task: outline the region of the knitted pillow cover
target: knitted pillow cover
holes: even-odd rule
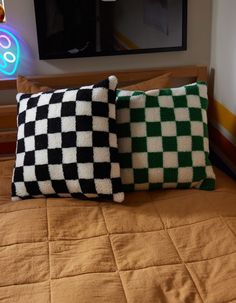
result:
[[[123,202],[124,194],[121,189],[120,170],[118,159],[116,124],[116,109],[115,104],[117,80],[113,75],[109,78],[95,85],[82,87],[78,89],[62,89],[34,94],[17,94],[18,108],[18,126],[16,160],[13,174],[12,193],[12,199],[16,200],[42,196],[53,197],[98,198],[105,198],[112,199],[117,202]]]
[[[210,190],[214,189],[215,185],[215,176],[210,162],[208,158],[209,154],[209,150],[207,120],[207,108],[208,104],[207,93],[207,84],[200,82],[177,88],[155,90],[146,92],[130,91],[117,91],[117,111],[118,141],[123,189],[127,191],[152,189],[167,188],[189,188],[193,187],[201,189]]]

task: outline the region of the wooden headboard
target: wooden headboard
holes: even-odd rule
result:
[[[201,81],[207,81],[208,77],[207,72],[207,68],[203,66],[185,66],[183,67],[166,68],[156,69],[138,69],[119,71],[107,71],[72,74],[48,75],[28,77],[29,79],[40,83],[40,84],[54,88],[73,87],[78,87],[83,85],[87,85],[98,82],[100,80],[114,73],[118,77],[120,86],[144,81],[161,75],[170,71],[174,87],[176,83],[184,84],[198,80]],[[11,157],[15,152],[16,132],[16,105],[5,105],[0,107],[0,157],[5,158]],[[0,90],[7,90],[16,89],[16,82],[13,78],[8,80],[0,80]]]

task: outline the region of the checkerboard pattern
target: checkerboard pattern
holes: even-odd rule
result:
[[[100,198],[108,198],[120,203],[125,196],[121,190],[120,168],[118,160],[116,125],[115,91],[117,83],[116,77],[112,76],[107,79],[95,85],[83,87],[76,89],[63,89],[35,94],[17,94],[18,108],[18,126],[16,160],[13,176],[12,191],[12,199],[14,200],[45,196],[50,197]]]
[[[215,176],[210,162],[208,158],[209,152],[207,117],[207,108],[208,104],[207,93],[207,87],[205,83],[199,82],[193,84],[177,88],[155,90],[146,92],[134,91],[117,91],[117,113],[118,135],[118,144],[120,156],[121,172],[123,187],[125,191],[167,188],[189,188],[193,187],[208,190],[214,189],[215,185]]]

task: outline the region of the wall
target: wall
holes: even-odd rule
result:
[[[236,0],[214,0],[213,3],[212,30],[211,66],[212,74],[214,77],[212,84],[214,84],[213,94],[214,100],[210,103],[209,118],[213,127],[211,131],[212,135],[216,140],[212,140],[212,146],[220,158],[222,158],[232,171],[236,174],[236,90],[236,37],[235,33],[236,23],[235,13],[236,9]]]
[[[88,58],[81,58],[75,59],[39,61],[38,58],[36,30],[33,0],[5,0],[7,18],[8,24],[16,29],[25,41],[31,51],[28,59],[24,58],[25,62],[21,63],[20,73],[25,74],[43,74],[69,72],[91,71],[146,67],[176,66],[180,65],[201,64],[209,64],[210,54],[211,11],[211,0],[189,0],[188,17],[188,50],[183,52],[161,53],[134,55],[104,57]]]

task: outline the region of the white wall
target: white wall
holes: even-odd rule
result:
[[[214,82],[214,96],[216,100],[220,102],[233,113],[236,114],[236,31],[235,33],[236,25],[236,18],[235,14],[236,10],[236,0],[213,0],[212,36],[211,63],[211,68],[215,69]]]
[[[116,56],[70,59],[54,60],[42,61],[38,60],[36,29],[33,0],[5,0],[7,18],[8,24],[16,29],[29,47],[31,54],[27,54],[28,58],[23,57],[20,68],[19,73],[24,74],[41,74],[75,72],[119,69],[130,68],[172,66],[196,64],[209,64],[210,56],[211,11],[211,0],[188,0],[188,50],[180,52],[158,53],[134,55]]]

